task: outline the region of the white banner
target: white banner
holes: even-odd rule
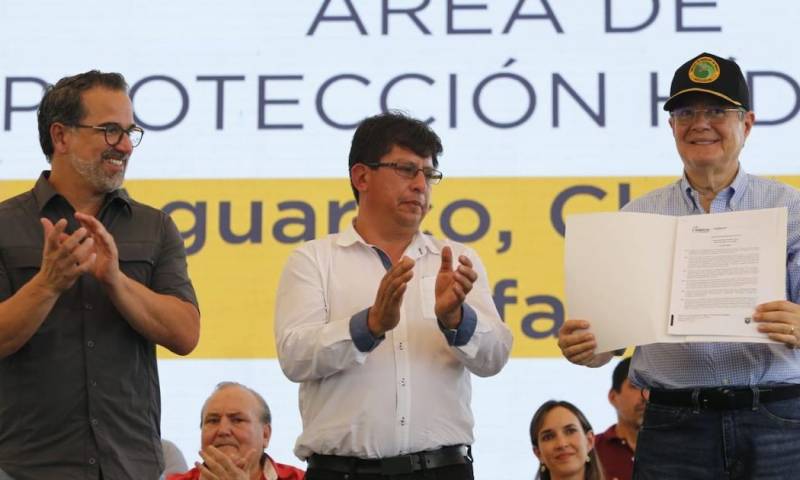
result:
[[[797,2],[613,0],[493,0],[372,0],[139,2],[117,7],[97,0],[79,2],[5,0],[0,6],[0,98],[0,179],[33,178],[45,164],[37,144],[35,111],[44,84],[90,68],[123,72],[132,88],[136,118],[148,130],[130,165],[129,178],[202,178],[345,177],[345,161],[354,123],[384,108],[398,108],[430,121],[446,146],[442,166],[446,176],[672,175],[680,170],[662,107],[675,67],[704,50],[738,60],[750,82],[758,122],[743,156],[751,172],[788,175],[797,171],[792,142],[800,106],[800,58],[790,53],[800,6]]]

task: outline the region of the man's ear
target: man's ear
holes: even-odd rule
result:
[[[746,111],[743,118],[744,126],[744,131],[745,139],[748,137],[753,126],[755,121],[755,115],[753,111]]]
[[[64,154],[68,149],[68,145],[67,138],[71,133],[66,126],[58,122],[54,122],[50,127],[49,132],[54,150],[53,154]]]
[[[352,166],[350,170],[350,178],[352,186],[361,194],[368,190],[369,181],[372,171],[366,164],[358,163]]]
[[[267,424],[266,423],[263,427],[263,449],[266,450],[269,444],[269,443],[271,436],[271,425]]]
[[[608,394],[608,398],[609,402],[611,405],[616,407],[616,401],[618,394],[613,388],[610,388]]]

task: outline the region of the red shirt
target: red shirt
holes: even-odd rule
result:
[[[267,461],[271,463],[278,476],[278,480],[303,480],[305,472],[298,468],[288,465],[281,464],[274,461],[271,457],[267,457]],[[194,468],[184,473],[168,475],[167,480],[199,480],[200,476],[200,472],[198,468]],[[263,472],[259,480],[267,480]]]
[[[616,423],[603,432],[595,437],[595,447],[601,463],[606,480],[630,480],[632,477],[634,461],[634,452],[629,445],[627,441],[617,435],[616,430]]]

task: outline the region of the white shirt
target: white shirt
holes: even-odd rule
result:
[[[350,226],[344,232],[306,243],[291,254],[282,274],[277,294],[275,324],[276,343],[281,367],[290,380],[302,383],[299,392],[303,431],[296,443],[295,454],[303,460],[313,453],[368,458],[383,458],[450,445],[473,443],[473,419],[470,407],[471,393],[470,373],[488,377],[499,372],[508,359],[512,343],[511,332],[500,318],[493,302],[485,270],[476,253],[464,245],[449,241],[455,262],[462,253],[471,259],[478,278],[465,302],[477,316],[474,332],[464,346],[451,346],[440,329],[434,311],[434,284],[441,262],[441,248],[447,244],[418,232],[404,254],[416,262],[402,303],[400,322],[372,351],[362,352],[355,346],[351,333],[351,318],[373,305],[380,281],[387,272],[380,255]]]

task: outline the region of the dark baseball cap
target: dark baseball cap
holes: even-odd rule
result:
[[[720,98],[734,105],[750,111],[750,99],[749,88],[740,68],[734,61],[722,58],[706,52],[700,54],[683,64],[676,70],[671,85],[669,98],[664,105],[663,110],[670,111],[674,109],[678,98],[688,93],[706,93]]]

